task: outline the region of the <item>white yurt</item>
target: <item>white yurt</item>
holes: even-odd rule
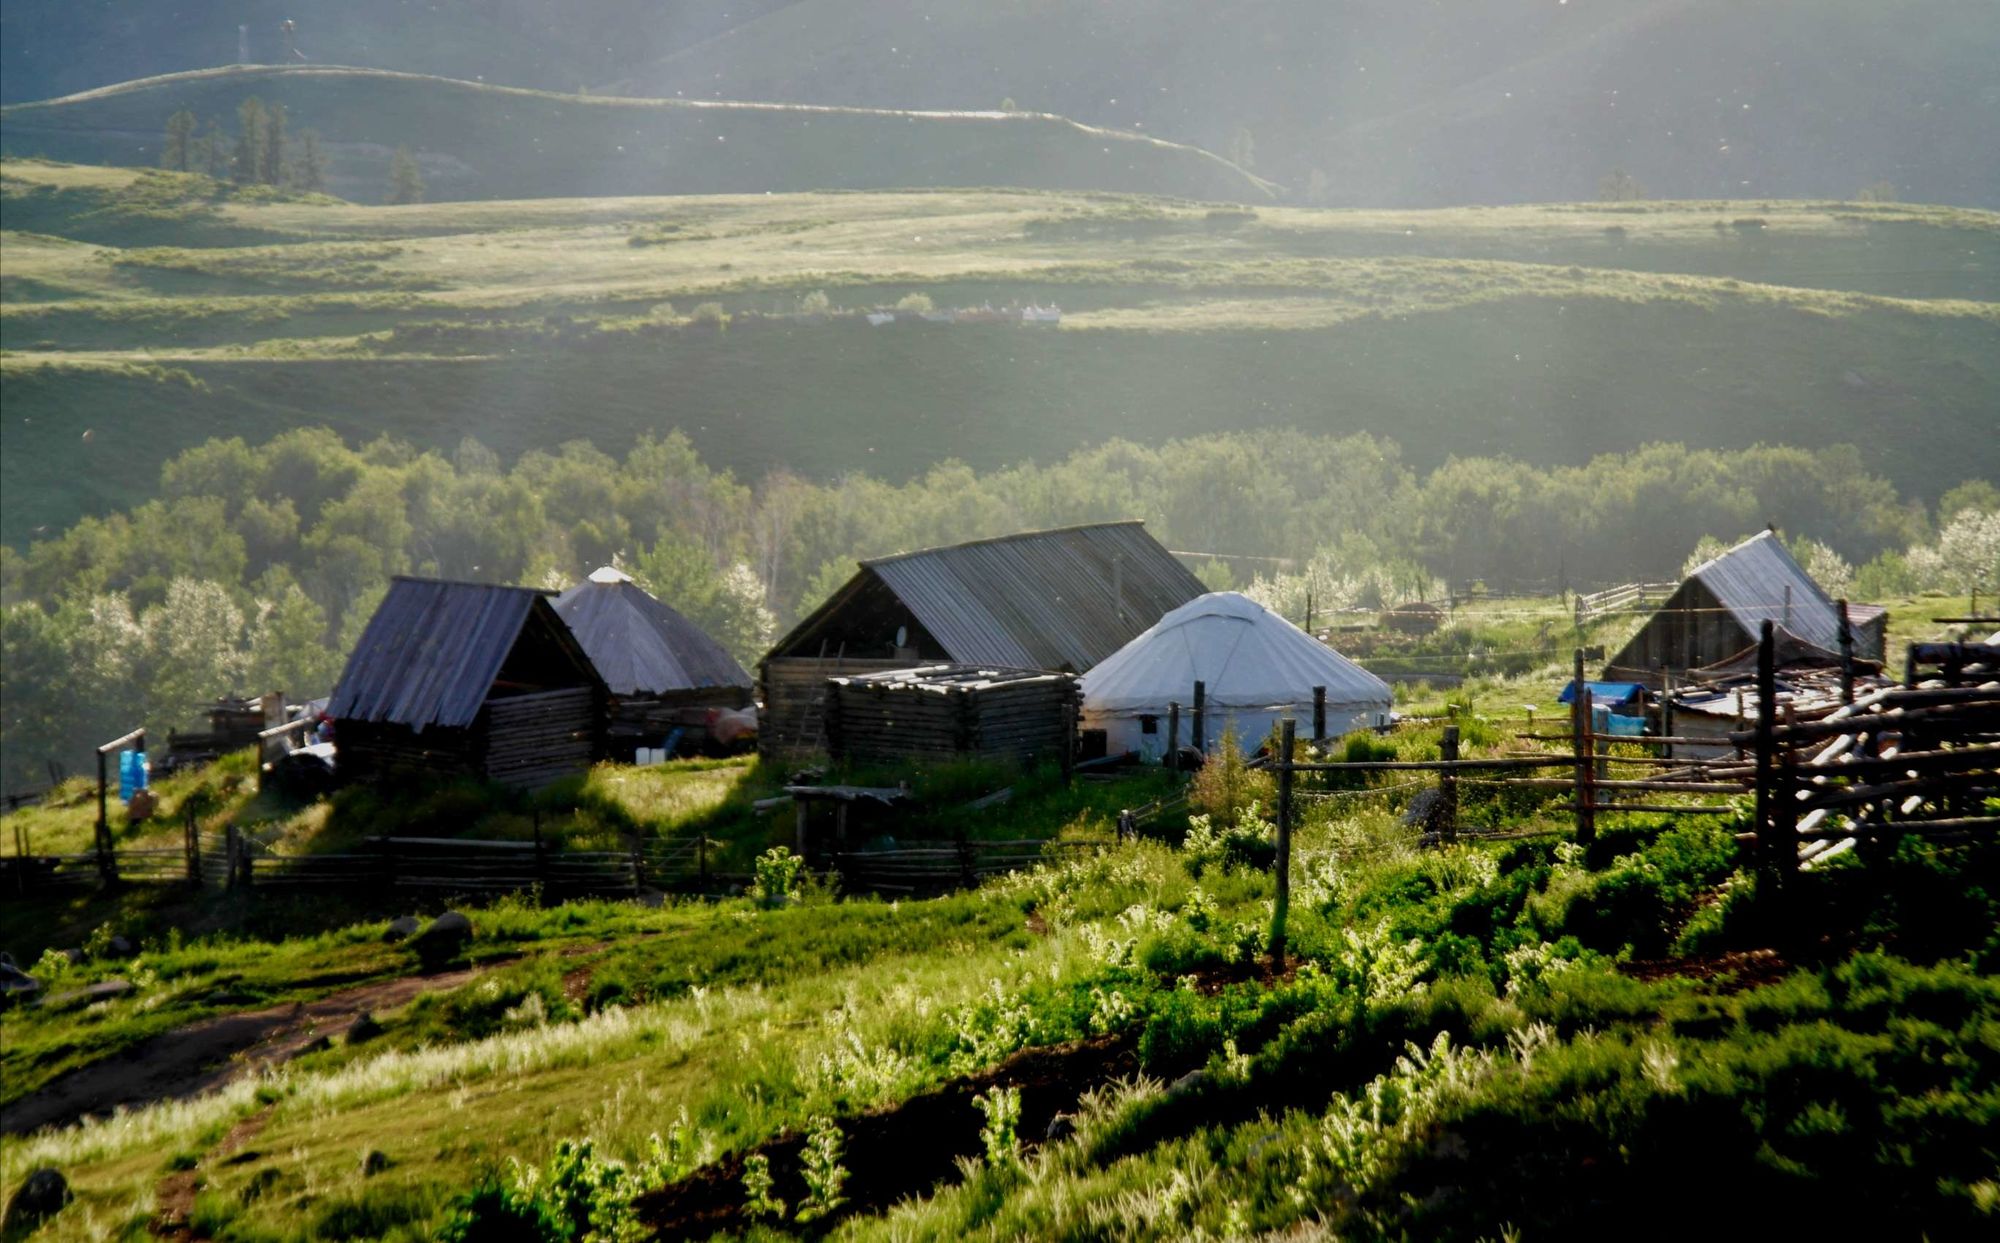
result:
[[[1177,608],[1082,676],[1081,728],[1105,730],[1108,753],[1136,752],[1149,761],[1162,757],[1167,749],[1169,704],[1181,704],[1181,743],[1191,744],[1193,683],[1205,683],[1205,741],[1212,748],[1230,726],[1246,752],[1254,752],[1282,717],[1295,716],[1301,737],[1311,733],[1314,687],[1325,687],[1329,736],[1388,723],[1393,697],[1387,684],[1268,609],[1238,592],[1209,593]]]

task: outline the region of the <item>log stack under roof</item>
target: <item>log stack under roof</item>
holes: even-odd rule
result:
[[[829,679],[826,701],[826,734],[829,752],[837,762],[864,763],[981,759],[1020,763],[1065,759],[1080,698],[1076,676],[1069,674],[946,664]]]

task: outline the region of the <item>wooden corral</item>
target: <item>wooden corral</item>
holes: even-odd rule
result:
[[[586,768],[603,754],[607,691],[588,658],[541,590],[397,577],[351,655],[328,709],[335,722],[338,776],[342,783],[472,777],[533,789]]]
[[[1067,758],[1080,698],[1077,678],[1070,674],[940,664],[907,670],[831,678],[826,705],[827,748],[836,762],[891,763],[906,760],[986,759],[1020,763]]]
[[[763,713],[760,747],[768,756],[816,750],[823,745],[827,678],[942,663],[1083,672],[1180,605],[1203,593],[1202,583],[1134,520],[1039,531],[864,561],[852,579],[776,644],[760,667]]]

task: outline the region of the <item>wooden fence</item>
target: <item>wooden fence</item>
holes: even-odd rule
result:
[[[191,816],[184,823],[181,847],[103,848],[73,855],[18,855],[1,861],[5,892],[22,894],[122,884],[178,884],[198,888],[245,890],[319,888],[410,890],[471,894],[538,891],[551,898],[632,895],[648,888],[705,887],[715,878],[708,866],[713,843],[701,838],[655,839],[628,850],[579,851],[553,848],[545,843],[421,837],[373,837],[341,852],[286,854],[234,827],[222,834],[198,832]]]
[[[1594,593],[1577,595],[1574,604],[1575,624],[1580,628],[1596,618],[1625,610],[1644,607],[1667,598],[1678,588],[1678,583],[1659,583],[1637,582],[1622,585]]]
[[[935,893],[972,887],[994,876],[1024,870],[1069,856],[1099,852],[1109,846],[1106,842],[1023,839],[1015,840],[963,840],[877,851],[840,853],[833,856],[833,871],[839,878],[844,892]]]
[[[1754,799],[1753,827],[1737,835],[1750,848],[1760,875],[1760,898],[1781,909],[1798,873],[1850,849],[1878,859],[1904,834],[1958,842],[2000,829],[2000,816],[1983,813],[1987,801],[2000,795],[2000,648],[1978,645],[1920,645],[1911,653],[1908,682],[1847,703],[1820,721],[1792,722],[1778,703],[1773,624],[1762,625],[1758,672],[1758,714],[1755,727],[1729,735],[1739,753],[1710,760],[1603,754],[1600,743],[1671,746],[1701,740],[1596,734],[1581,650],[1576,655],[1574,703],[1569,753],[1460,759],[1457,728],[1447,725],[1436,761],[1312,762],[1294,760],[1296,722],[1282,721],[1280,754],[1268,765],[1277,776],[1278,910],[1288,900],[1290,841],[1297,814],[1299,774],[1342,772],[1436,772],[1435,840],[1456,840],[1458,783],[1468,773],[1492,773],[1496,786],[1570,792],[1577,842],[1592,841],[1601,812],[1658,812],[1679,815],[1738,815],[1738,807],[1633,801],[1651,795],[1747,795]],[[1614,779],[1606,774],[1610,763],[1641,768],[1638,776]],[[1283,957],[1282,914],[1274,918],[1274,957]],[[1563,778],[1525,775],[1555,767],[1569,770]],[[1924,663],[1937,666],[1938,676],[1917,680]]]

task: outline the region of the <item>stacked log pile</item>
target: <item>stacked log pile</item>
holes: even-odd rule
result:
[[[829,751],[837,762],[896,763],[911,760],[988,759],[1019,763],[1066,758],[1080,698],[1078,680],[1072,674],[945,665],[829,679],[826,703],[826,734]]]

